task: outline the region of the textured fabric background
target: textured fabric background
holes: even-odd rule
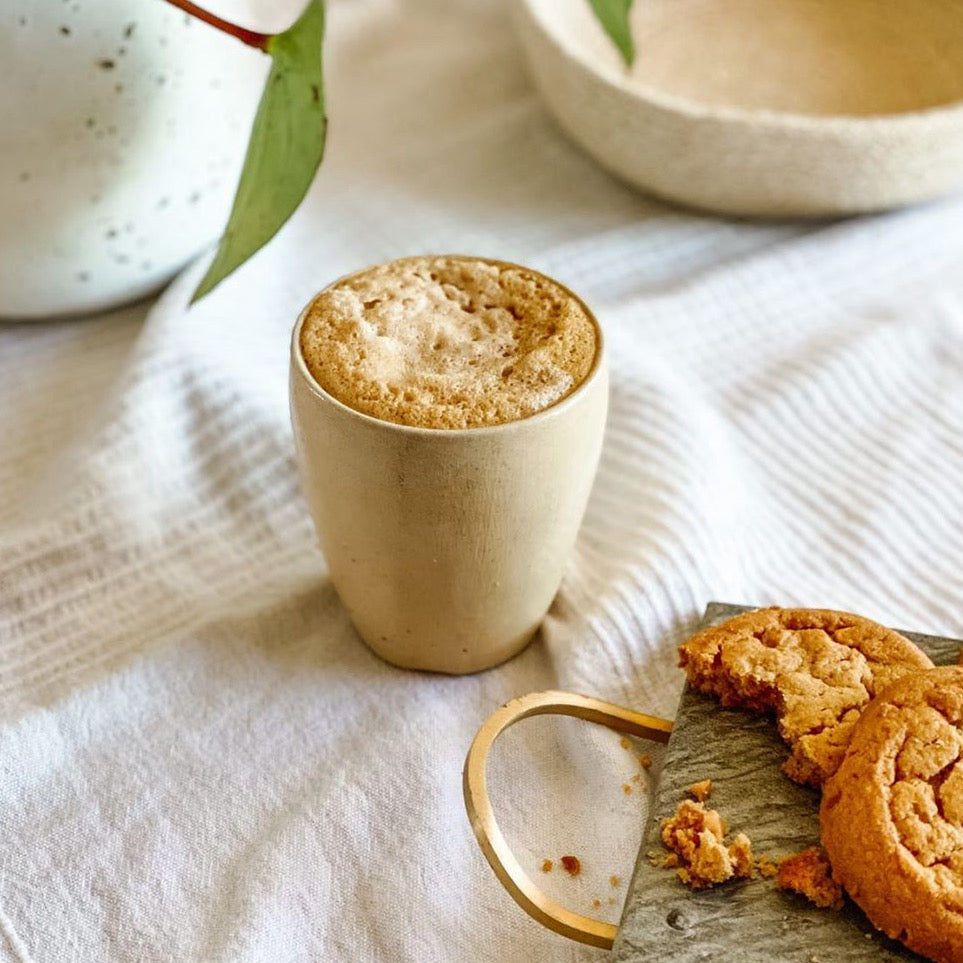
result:
[[[332,120],[328,159],[305,206],[269,248],[190,313],[184,306],[202,268],[192,268],[155,303],[80,322],[0,327],[0,959],[28,963],[71,961],[574,961],[603,957],[538,928],[504,894],[474,845],[461,804],[460,767],[474,730],[501,701],[534,689],[566,687],[671,716],[681,684],[673,648],[711,598],[846,607],[904,628],[963,635],[963,198],[882,217],[835,223],[732,223],[666,207],[615,182],[561,137],[536,100],[514,43],[506,6],[481,0],[342,0],[331,5],[328,71]],[[329,583],[298,488],[286,406],[288,332],[299,309],[329,279],[377,260],[422,251],[480,253],[530,263],[573,286],[596,308],[608,336],[613,374],[612,405],[602,464],[576,555],[540,638],[517,660],[478,677],[451,679],[404,673],[382,664],[359,643]],[[545,886],[575,909],[618,919],[609,875],[629,875],[644,815],[644,779],[630,796],[620,788],[638,769],[610,732],[539,719],[511,731],[491,765],[496,805],[509,839]],[[570,852],[584,860],[579,881],[537,873],[541,859]]]

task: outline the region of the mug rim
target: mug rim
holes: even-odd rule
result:
[[[604,334],[596,315],[581,297],[560,281],[536,269],[510,261],[478,255],[428,253],[394,258],[342,275],[315,293],[297,316],[291,335],[291,367],[302,379],[314,395],[360,421],[408,434],[450,437],[471,436],[485,436],[557,417],[577,402],[604,373],[606,356]],[[353,408],[324,389],[309,371],[300,348],[300,333],[311,307],[320,295],[342,283],[382,265],[434,257],[440,257],[463,261],[480,261],[491,265],[528,271],[554,284],[581,306],[593,325],[596,335],[596,349],[591,368],[583,379],[572,391],[549,406],[524,417],[500,423],[475,427],[447,428],[408,425],[382,419]]]

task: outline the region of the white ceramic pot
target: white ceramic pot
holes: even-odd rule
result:
[[[193,255],[216,238],[225,224],[269,58],[194,20],[160,0],[91,0],[69,3],[51,0],[4,0],[0,7],[0,60],[5,72],[0,90],[0,318],[32,318],[94,311],[141,297],[164,283]]]
[[[629,72],[592,14],[588,0],[516,0],[519,32],[540,94],[563,128],[603,165],[628,182],[671,200],[730,214],[757,216],[817,216],[882,210],[934,197],[963,184],[963,5],[936,0],[845,0],[779,0],[647,0],[633,5],[633,24],[638,50],[636,67]]]

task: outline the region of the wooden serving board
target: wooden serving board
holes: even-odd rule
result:
[[[742,963],[845,963],[923,959],[878,933],[852,901],[839,913],[816,908],[802,897],[779,891],[771,880],[756,878],[695,892],[686,889],[673,871],[651,866],[646,853],[664,851],[660,838],[660,819],[674,812],[690,784],[709,777],[714,785],[708,805],[719,810],[734,832],[744,831],[752,838],[755,856],[766,853],[777,859],[818,842],[819,792],[790,782],[779,770],[788,753],[771,718],[721,707],[716,700],[685,687],[630,887],[612,957],[618,963],[690,963],[697,961],[738,961]],[[955,664],[960,653],[962,641],[903,632],[938,664]],[[710,603],[702,627],[717,624],[746,609],[737,605]]]

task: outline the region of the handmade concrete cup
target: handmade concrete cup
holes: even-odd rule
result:
[[[555,404],[529,417],[488,427],[448,429],[410,427],[378,419],[348,407],[321,388],[309,372],[300,349],[300,332],[308,309],[299,316],[292,336],[290,389],[291,411],[302,483],[333,583],[363,639],[382,658],[400,667],[459,674],[483,670],[516,655],[531,640],[557,591],[584,513],[600,455],[608,398],[608,380],[601,330],[587,307],[596,329],[597,351],[590,373],[573,392]]]

